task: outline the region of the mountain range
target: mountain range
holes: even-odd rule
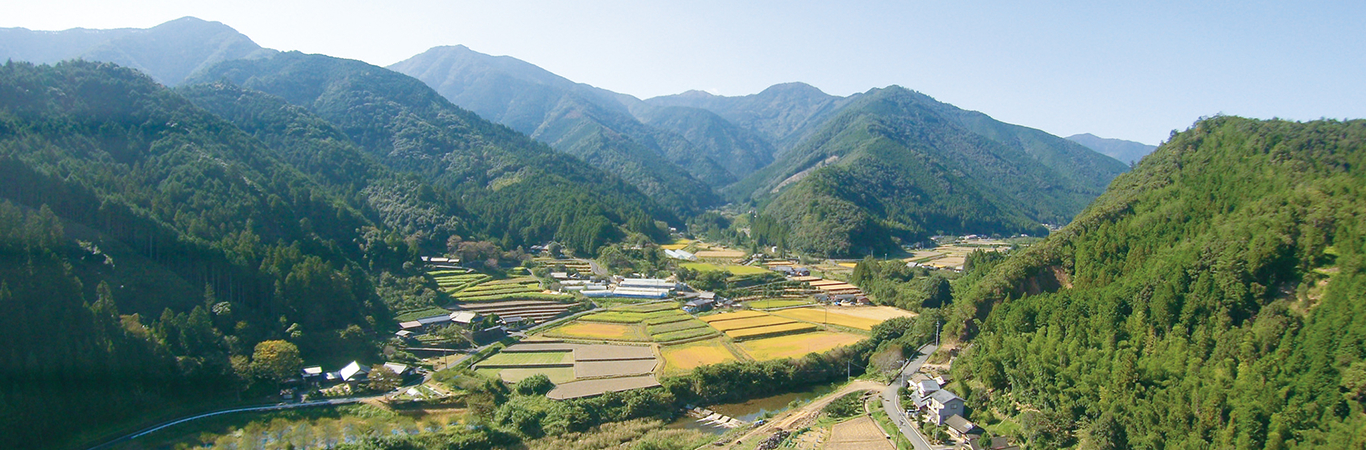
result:
[[[457,190],[493,186],[498,178],[524,180],[540,164],[532,153],[487,154],[501,173],[477,173],[481,162],[447,159],[479,117],[507,126],[513,134],[481,128],[497,137],[499,149],[535,147],[511,136],[520,133],[572,157],[558,171],[580,163],[614,174],[648,199],[649,204],[601,206],[611,221],[638,214],[676,225],[726,202],[750,203],[757,214],[776,221],[775,235],[761,240],[808,252],[836,256],[890,251],[900,244],[943,233],[1045,233],[1040,224],[1063,224],[1125,168],[1071,143],[1039,131],[997,122],[980,113],[965,112],[896,86],[840,98],[801,83],[779,84],[751,96],[727,97],[693,91],[645,100],[572,81],[515,58],[482,54],[461,46],[437,47],[387,68],[411,79],[353,61],[265,49],[224,24],[187,17],[148,29],[38,31],[0,29],[0,48],[8,58],[45,63],[76,57],[138,68],[167,86],[222,81],[278,97],[336,128],[373,161],[403,171],[424,172],[424,180]],[[520,242],[551,237],[559,226],[544,213],[524,212],[525,217],[488,219],[479,211],[468,211],[464,226]],[[397,89],[399,99],[363,90],[370,81]],[[599,198],[616,197],[604,191],[565,189]],[[550,203],[519,199],[515,204],[553,209]],[[387,123],[364,115],[391,115]],[[600,227],[589,235],[614,235]],[[391,107],[421,103],[435,107]],[[423,92],[433,91],[453,106]],[[431,88],[418,90],[413,78]]]
[[[1134,164],[1148,154],[1155,150],[1156,146],[1149,145],[1131,141],[1098,137],[1088,133],[1069,136],[1067,139],[1078,143],[1127,164]]]
[[[980,113],[964,111],[896,86],[847,97],[832,96],[803,83],[778,84],[752,96],[724,97],[696,91],[644,100],[571,81],[515,58],[485,55],[461,46],[435,48],[389,68],[422,79],[451,101],[622,176],[658,201],[685,215],[716,204],[718,199],[679,176],[669,180],[664,174],[686,172],[694,180],[703,180],[728,201],[754,203],[760,214],[778,221],[777,235],[762,240],[810,253],[835,256],[893,251],[901,243],[946,233],[1047,233],[1040,223],[1063,224],[1103,190],[1111,178],[1125,170],[1124,165],[1079,145],[1036,130],[1000,123]],[[693,200],[680,204],[680,193],[691,193]],[[652,167],[638,161],[661,161]]]

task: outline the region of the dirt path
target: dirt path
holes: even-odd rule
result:
[[[763,425],[756,428],[723,448],[734,448],[738,445],[745,444],[752,444],[778,430],[786,430],[790,431],[815,421],[821,410],[836,399],[853,392],[864,391],[881,391],[886,385],[875,381],[863,380],[858,380],[833,393],[827,395],[800,407],[786,412]]]

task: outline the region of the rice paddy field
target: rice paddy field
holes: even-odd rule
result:
[[[540,365],[547,364],[566,364],[575,362],[571,352],[565,351],[563,352],[502,352],[489,357],[479,363],[479,367],[502,366]]]
[[[772,312],[776,316],[815,323],[828,324],[870,331],[872,327],[884,321],[876,319],[848,315],[835,308],[796,308]],[[840,308],[844,310],[853,308]]]
[[[661,353],[664,359],[664,366],[663,371],[664,375],[673,375],[682,374],[700,366],[738,360],[739,359],[729,348],[723,339],[710,339],[679,345],[674,345],[661,347]]]
[[[773,325],[732,330],[724,332],[726,335],[737,341],[773,336],[800,333],[804,333],[817,330],[819,327],[814,324],[799,322],[788,323]]]
[[[769,271],[763,267],[729,264],[724,264],[720,265],[701,262],[680,263],[680,267],[685,267],[699,272],[722,271],[727,271],[734,275],[746,275],[764,273]]]
[[[755,360],[770,360],[791,357],[800,357],[813,352],[819,353],[855,343],[866,337],[860,334],[821,331],[749,340],[736,343],[740,348]]]
[[[699,319],[710,324],[714,324],[721,321],[725,321],[755,317],[767,316],[767,313],[756,311],[737,311],[735,312],[729,312],[710,315],[699,317]]]
[[[486,368],[476,369],[475,372],[481,375],[501,380],[507,383],[515,383],[529,377],[540,374],[545,374],[553,383],[560,384],[574,380],[575,376],[573,365],[564,367],[526,368]]]
[[[583,321],[577,321],[570,324],[561,326],[544,334],[550,337],[577,339],[633,341],[649,341],[640,325],[633,323],[610,323]]]
[[[792,319],[767,315],[765,316],[754,317],[732,320],[720,321],[711,323],[712,326],[721,331],[726,332],[744,329],[795,323],[798,321]]]

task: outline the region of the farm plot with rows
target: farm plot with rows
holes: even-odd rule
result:
[[[718,331],[704,322],[692,318],[688,318],[684,320],[647,326],[647,331],[653,341],[665,344],[705,338],[719,335]]]
[[[871,417],[865,416],[846,421],[833,426],[830,438],[825,448],[829,450],[892,450],[896,448],[888,439],[884,433],[877,425]]]
[[[441,290],[450,294],[458,292],[467,288],[492,279],[489,275],[477,273],[462,273],[451,271],[429,272],[429,274],[436,282]]]
[[[622,386],[658,385],[652,374],[661,362],[651,346],[642,346],[603,344],[578,344],[553,341],[538,342],[512,345],[474,365],[476,372],[511,384],[534,375],[544,374],[556,384],[573,388],[560,393],[569,396],[594,395],[613,390],[622,390]],[[597,383],[579,383],[584,381],[601,381]]]

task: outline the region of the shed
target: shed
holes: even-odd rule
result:
[[[364,380],[368,378],[369,368],[361,365],[357,361],[353,361],[338,372],[339,377],[343,381],[351,382]]]

